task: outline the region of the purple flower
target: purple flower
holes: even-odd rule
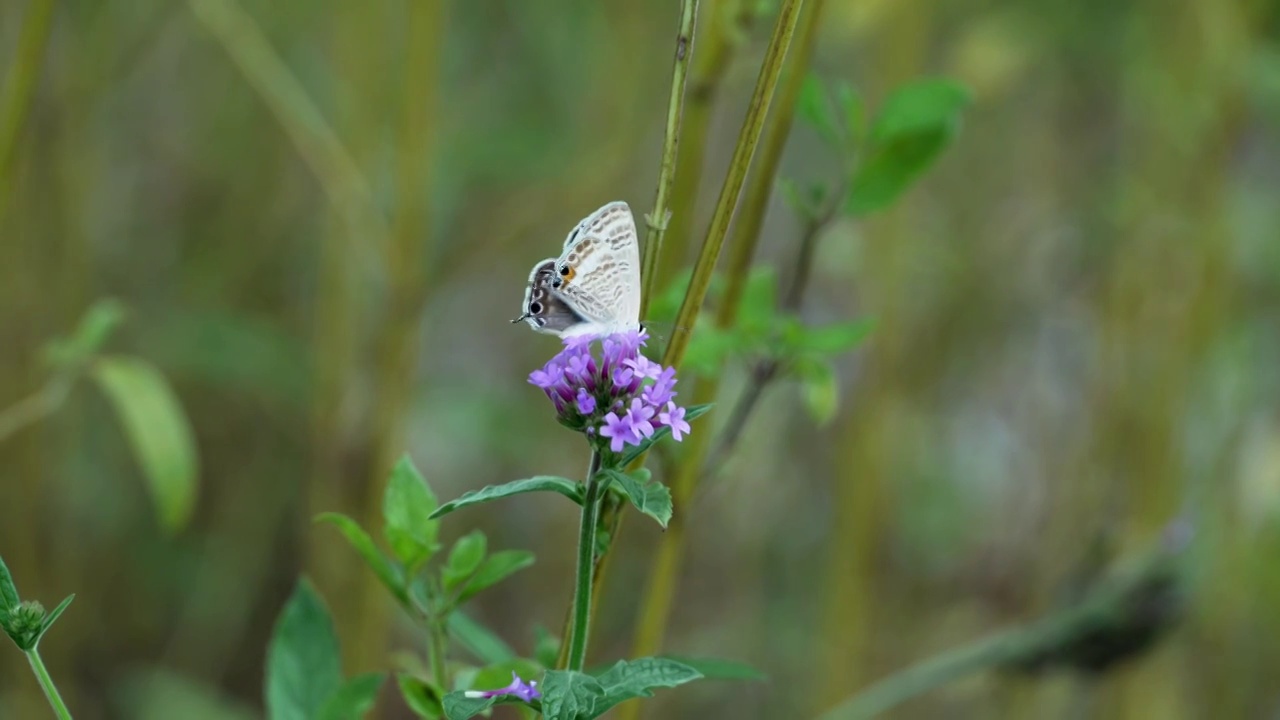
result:
[[[684,418],[685,414],[685,409],[676,405],[674,402],[668,402],[665,410],[658,414],[658,419],[661,424],[666,426],[671,429],[672,438],[677,441],[681,441],[683,434],[690,432],[690,426]]]
[[[490,698],[502,695],[513,695],[526,702],[530,702],[541,697],[541,693],[537,689],[537,681],[526,683],[513,671],[512,681],[508,686],[498,689],[483,691],[468,690],[463,694],[469,698]]]
[[[610,449],[614,452],[621,452],[625,443],[638,444],[638,439],[630,422],[630,415],[628,414],[620,418],[614,413],[610,412],[603,417],[604,424],[599,431],[600,436],[610,438]]]
[[[674,368],[667,368],[641,354],[648,335],[637,330],[602,337],[578,336],[564,339],[564,348],[543,367],[529,375],[529,382],[543,390],[553,404],[562,424],[586,434],[594,446],[608,448],[616,454],[628,446],[639,446],[661,427],[671,427],[673,437],[680,441],[689,429],[683,413],[673,402],[676,373]]]
[[[593,413],[597,403],[595,398],[589,394],[586,388],[579,388],[576,398],[576,405],[579,412],[584,415],[589,415]]]

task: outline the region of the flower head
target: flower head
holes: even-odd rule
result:
[[[606,447],[614,453],[622,452],[626,446],[638,446],[662,427],[669,427],[678,442],[690,429],[684,418],[684,409],[675,404],[676,370],[651,360],[641,353],[648,336],[642,331],[628,331],[602,337],[580,336],[565,339],[562,351],[529,376],[529,382],[542,390],[552,402],[561,423],[586,434],[597,447]]]
[[[480,691],[469,690],[464,693],[467,698],[490,698],[505,695],[513,695],[526,702],[541,698],[541,693],[536,689],[537,681],[526,683],[514,672],[512,672],[512,681],[508,686],[494,690]]]

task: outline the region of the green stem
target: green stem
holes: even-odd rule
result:
[[[33,0],[29,5],[19,37],[15,58],[5,78],[3,97],[0,101],[0,183],[5,183],[28,112],[51,28],[54,4],[53,0]]]
[[[687,348],[691,332],[708,290],[714,268],[718,259],[753,158],[790,44],[797,27],[803,0],[783,0],[770,42],[765,54],[757,81],[722,189],[687,290],[676,319],[670,342],[664,353],[663,365],[678,366]]]
[[[642,273],[643,284],[640,315],[642,319],[646,313],[649,301],[654,295],[656,285],[658,260],[661,254],[662,244],[667,222],[669,194],[675,178],[678,154],[680,128],[683,115],[686,82],[690,60],[692,56],[698,0],[681,0],[681,18],[677,38],[666,127],[659,179],[656,190],[653,210],[647,219],[648,230],[644,250]]]
[[[581,671],[585,663],[591,614],[594,567],[594,552],[601,492],[596,477],[601,465],[601,454],[593,448],[590,467],[585,481],[586,489],[583,505],[578,550],[577,574],[573,605],[573,617],[566,666],[568,670]]]
[[[56,717],[62,720],[71,720],[71,716],[42,660],[36,647],[33,647],[25,653],[45,695],[54,711]]]
[[[434,679],[438,690],[445,692],[449,691],[448,677],[446,665],[447,641],[447,631],[445,617],[431,617],[430,621],[430,658]]]

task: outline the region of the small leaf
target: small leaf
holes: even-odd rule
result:
[[[869,335],[874,328],[874,319],[864,318],[851,322],[815,327],[807,327],[797,322],[794,326],[788,328],[790,336],[787,344],[793,352],[817,354],[831,356],[851,350],[861,344]]]
[[[545,720],[588,720],[601,714],[608,707],[601,707],[605,701],[605,690],[596,678],[581,672],[560,670],[553,670],[545,673],[543,681],[539,688],[542,694],[542,707]]]
[[[837,86],[836,95],[836,100],[844,116],[845,129],[850,142],[856,146],[861,141],[865,126],[865,108],[863,100],[858,91],[847,83],[842,82]]]
[[[430,517],[437,518],[465,507],[528,492],[549,491],[558,493],[581,505],[582,501],[581,488],[579,483],[563,478],[552,476],[536,476],[499,485],[486,487],[476,491],[471,491],[454,500],[441,505]]]
[[[665,529],[672,515],[672,499],[669,489],[661,483],[650,480],[649,470],[643,468],[628,474],[613,470],[603,470],[599,473],[612,481],[637,510],[653,518]]]
[[[448,720],[466,720],[489,709],[495,705],[498,698],[494,697],[488,698],[469,698],[465,696],[465,691],[455,691],[445,695],[443,699],[443,709]]]
[[[796,109],[800,119],[815,128],[821,138],[830,144],[837,145],[840,141],[838,124],[825,87],[820,79],[811,73],[803,81]]]
[[[497,663],[515,657],[515,651],[494,633],[462,612],[455,610],[448,615],[448,629],[451,636],[476,657],[486,664]]]
[[[44,350],[46,360],[55,367],[65,368],[82,363],[98,352],[125,317],[125,308],[121,303],[113,299],[103,299],[95,302],[86,312],[69,338],[59,339],[49,343]]]
[[[451,592],[475,572],[484,558],[487,548],[487,540],[483,532],[476,530],[456,540],[442,573],[445,591]]]
[[[196,498],[197,472],[196,449],[190,426],[179,402],[161,373],[148,363],[135,357],[102,357],[94,363],[92,374],[120,418],[133,451],[144,472],[162,527],[171,532],[181,529],[189,519]]]
[[[650,447],[670,434],[670,428],[665,426],[656,429],[653,435],[642,440],[640,445],[630,448],[622,453],[617,462],[616,467],[627,467],[638,457],[648,451]],[[690,422],[710,410],[713,404],[706,404],[693,406],[686,408],[685,420]]]
[[[702,678],[702,673],[691,667],[667,658],[643,658],[631,661],[620,661],[598,677],[599,683],[604,689],[606,698],[594,708],[598,714],[623,701],[638,697],[652,697],[654,688],[672,688]]]
[[[664,656],[668,659],[673,660],[696,670],[702,674],[704,679],[713,680],[731,680],[754,681],[767,679],[766,675],[758,670],[742,662],[717,658],[696,658],[680,656]]]
[[[867,157],[853,177],[845,210],[852,215],[864,215],[886,207],[899,197],[933,162],[958,133],[961,111],[969,102],[969,94],[961,85],[945,80],[923,80],[900,88],[887,99],[871,128]]]
[[[315,720],[334,689],[342,683],[339,648],[331,617],[322,600],[308,580],[302,577],[278,618],[268,648],[265,683],[267,715],[270,720]]]
[[[335,691],[325,703],[319,716],[320,720],[360,720],[373,708],[378,693],[385,679],[385,674],[376,672],[357,676],[349,680]]]
[[[0,610],[16,608],[21,601],[11,574],[1,555],[0,557]]]
[[[465,585],[459,595],[457,602],[461,603],[478,593],[496,584],[512,574],[533,565],[535,561],[535,556],[532,552],[519,550],[498,551],[485,559],[479,568]]]
[[[433,520],[433,513],[437,508],[437,500],[426,481],[419,473],[409,457],[405,456],[400,460],[392,471],[384,497],[383,510],[385,526],[384,533],[396,556],[405,566],[411,569],[425,561],[438,549],[437,537],[439,524]]]
[[[385,587],[403,604],[408,602],[403,571],[383,554],[377,547],[372,539],[354,520],[342,514],[329,512],[318,515],[315,522],[323,522],[333,525],[339,530],[372,570]]]
[[[835,415],[839,400],[839,387],[834,369],[828,361],[811,359],[806,362],[798,364],[797,374],[801,382],[802,394],[806,408],[817,426],[825,426]]]
[[[72,594],[67,597],[49,613],[45,617],[40,628],[36,642],[38,642],[71,603],[76,596]]]
[[[403,673],[397,673],[397,683],[405,703],[418,717],[430,720],[436,720],[444,715],[444,711],[440,697],[434,689],[422,681],[410,675]]]

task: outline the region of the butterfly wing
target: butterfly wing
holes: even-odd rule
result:
[[[575,327],[588,322],[551,288],[551,281],[556,275],[557,258],[549,258],[536,263],[530,274],[522,308],[522,314],[516,321],[522,320],[536,331],[558,336]]]
[[[556,261],[555,274],[551,279],[551,289],[562,297],[572,310],[588,321],[610,331],[635,328],[639,325],[640,286],[640,260],[636,227],[630,208],[625,202],[616,201],[606,204],[584,219],[567,236],[561,257]]]

